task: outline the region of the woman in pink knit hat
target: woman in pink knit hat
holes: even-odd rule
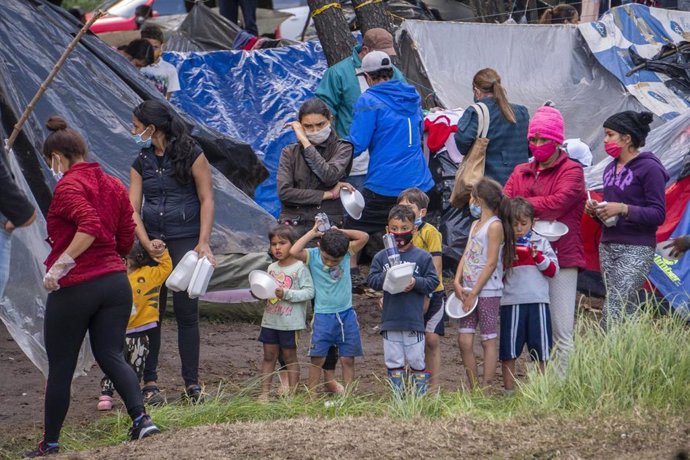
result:
[[[504,192],[508,197],[523,197],[534,206],[536,220],[557,220],[568,226],[568,233],[552,244],[557,256],[560,269],[557,275],[550,280],[550,305],[554,347],[557,369],[564,376],[567,368],[568,356],[574,345],[573,338],[578,270],[585,267],[583,243],[580,228],[586,197],[584,177],[581,165],[570,159],[562,146],[564,139],[564,123],[561,113],[553,107],[545,106],[539,108],[529,122],[528,133],[529,148],[534,158],[533,162],[520,165],[516,167],[505,185]]]

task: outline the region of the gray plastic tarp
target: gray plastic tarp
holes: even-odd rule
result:
[[[580,138],[591,146],[596,162],[604,157],[602,123],[609,115],[626,110],[644,110],[641,104],[625,90],[622,84],[593,58],[576,27],[561,25],[486,24],[451,22],[433,22],[408,20],[400,27],[412,37],[419,58],[437,98],[446,108],[467,107],[473,103],[472,78],[477,71],[487,67],[494,68],[500,74],[510,102],[527,106],[531,114],[547,100],[551,100],[564,116],[566,138]]]

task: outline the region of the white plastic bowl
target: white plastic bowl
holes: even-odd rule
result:
[[[362,195],[359,191],[355,189],[354,192],[349,192],[351,191],[345,189],[341,189],[340,194],[340,198],[342,203],[345,210],[353,219],[358,220],[361,218],[363,210],[365,206],[365,201]]]
[[[250,290],[257,298],[264,299],[268,299],[275,298],[275,292],[278,286],[274,278],[264,271],[258,270],[253,270],[249,275]]]
[[[445,310],[448,316],[455,319],[460,319],[465,317],[472,313],[476,308],[478,304],[478,297],[475,301],[474,305],[470,311],[466,312],[463,309],[463,302],[455,296],[455,293],[451,293],[451,295],[446,299],[445,306]],[[463,289],[467,294],[472,290],[468,288]]]
[[[398,265],[396,265],[388,269],[384,282],[383,290],[391,294],[397,294],[403,292],[405,288],[409,285],[415,270],[416,264],[412,262],[405,262]]]
[[[675,261],[679,259],[679,257],[672,257],[671,254],[672,248],[665,249],[665,246],[671,244],[673,240],[667,240],[656,245],[656,253],[662,256],[665,260]]]
[[[563,236],[568,233],[569,229],[564,223],[557,221],[544,221],[540,220],[534,222],[533,229],[536,233],[546,238],[548,241],[553,242],[557,241]]]

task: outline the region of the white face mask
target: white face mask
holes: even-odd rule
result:
[[[311,143],[316,145],[324,143],[329,137],[331,133],[331,125],[327,124],[324,128],[316,132],[312,133],[307,132],[306,135],[308,139]]]
[[[51,171],[54,178],[57,181],[61,180],[64,175],[64,174],[61,169],[61,162],[58,158],[58,169],[56,173],[55,168],[55,156],[52,156],[51,163]]]

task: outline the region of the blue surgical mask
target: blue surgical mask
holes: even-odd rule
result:
[[[469,207],[471,216],[475,218],[480,218],[482,213],[481,206],[477,204],[472,203]]]
[[[423,220],[421,216],[419,216],[415,218],[414,225],[417,227],[421,226],[423,224]]]
[[[56,172],[54,168],[55,166],[55,156],[53,156],[51,160],[51,172],[56,182],[61,180],[63,178],[64,174],[61,169],[61,164],[59,160],[58,161],[58,171]]]
[[[143,133],[149,128],[146,128],[145,130],[138,134],[131,135],[136,144],[141,148],[149,148],[152,144],[152,135],[147,139],[143,139],[142,137]]]

